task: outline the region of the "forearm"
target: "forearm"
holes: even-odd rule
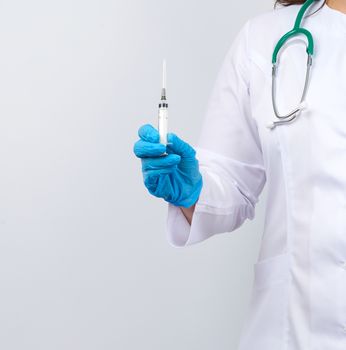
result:
[[[182,207],[179,208],[181,209],[183,213],[190,225],[191,225],[193,215],[195,208],[195,203],[194,205],[188,208]]]

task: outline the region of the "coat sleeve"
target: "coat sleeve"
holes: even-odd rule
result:
[[[250,61],[248,49],[249,19],[237,34],[224,59],[216,79],[203,122],[197,145],[194,147],[203,179],[203,185],[190,226],[180,208],[168,203],[167,222],[166,230],[168,242],[175,247],[181,247],[194,244],[204,240],[218,233],[231,232],[240,226],[247,218],[253,220],[255,212],[255,205],[266,181],[261,146],[256,122],[251,114],[250,105],[250,90],[249,83]]]

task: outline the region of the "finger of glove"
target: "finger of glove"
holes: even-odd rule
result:
[[[167,136],[167,140],[169,144],[167,144],[167,153],[171,154],[172,153],[178,154],[179,155],[184,158],[189,157],[194,157],[196,153],[196,152],[193,147],[173,133],[168,133]]]
[[[138,158],[151,157],[159,156],[166,152],[166,146],[160,143],[153,143],[145,141],[141,139],[134,144],[133,150],[135,154]]]
[[[144,172],[152,170],[162,170],[167,168],[171,168],[175,166],[180,162],[181,158],[179,155],[173,154],[168,154],[170,155],[160,157],[152,158],[146,158],[142,159],[142,169]]]
[[[159,133],[157,129],[156,129],[150,124],[146,124],[142,126],[141,126],[138,131],[138,136],[144,141],[155,143],[158,143],[160,139]]]

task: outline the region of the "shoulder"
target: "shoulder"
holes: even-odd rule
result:
[[[224,61],[225,67],[230,67],[237,70],[247,82],[250,78],[250,70],[253,63],[264,72],[271,71],[271,58],[273,50],[280,37],[292,29],[298,12],[301,5],[294,5],[286,7],[278,7],[255,15],[247,19],[241,26],[236,35],[231,42]]]
[[[244,41],[246,42],[246,50],[247,58],[259,64],[271,64],[271,56],[274,48],[280,37],[292,29],[301,5],[293,5],[289,6],[283,6],[263,12],[249,18],[243,25],[241,31],[243,34]]]
[[[259,13],[249,18],[243,23],[238,32],[234,41],[238,41],[240,45],[246,46],[248,51],[250,52],[254,50],[265,52],[267,48],[273,49],[272,43],[280,38],[284,34],[293,28],[295,20],[301,6],[302,5],[292,5],[290,6],[282,6]]]
[[[252,29],[256,31],[261,30],[269,30],[273,31],[277,28],[276,26],[282,27],[280,26],[289,24],[293,27],[296,17],[302,5],[292,5],[290,6],[283,6],[275,8],[269,10],[255,15],[249,18],[246,22]]]

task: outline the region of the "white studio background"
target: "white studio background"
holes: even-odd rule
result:
[[[139,127],[145,123],[156,125],[163,57],[167,59],[170,110],[169,129],[193,145],[196,141],[214,81],[226,52],[243,23],[250,17],[273,8],[274,0],[231,1],[163,0],[70,0],[48,1],[0,0],[0,350],[90,350],[215,350],[233,350],[237,344],[249,299],[253,275],[253,264],[256,260],[263,226],[264,191],[256,208],[256,218],[233,232],[215,236],[197,245],[176,249],[166,241],[166,202],[150,195],[143,185],[140,162],[132,151]]]

